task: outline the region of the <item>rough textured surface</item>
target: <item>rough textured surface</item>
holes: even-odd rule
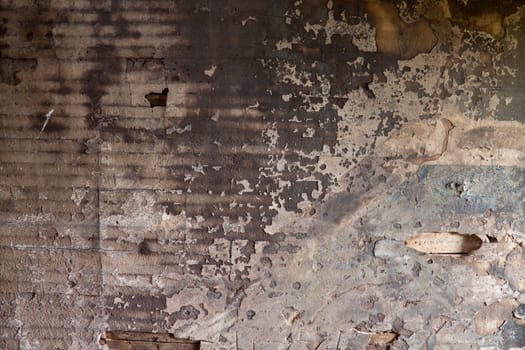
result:
[[[483,308],[476,314],[475,319],[476,331],[479,335],[484,336],[490,335],[496,333],[503,324],[509,317],[511,313],[518,305],[516,301],[512,299],[504,299],[504,300],[494,303]]]
[[[0,143],[0,349],[91,349],[105,330],[171,332],[177,337],[199,339],[205,349],[358,349],[377,347],[378,334],[391,334],[392,349],[504,348],[524,346],[523,327],[507,312],[495,332],[476,333],[475,315],[501,300],[525,302],[524,252],[524,105],[525,9],[519,1],[445,0],[392,1],[326,0],[71,1],[0,0],[0,91],[2,95]],[[408,249],[403,242],[421,232],[455,232],[478,235],[485,243],[469,256],[430,256]]]

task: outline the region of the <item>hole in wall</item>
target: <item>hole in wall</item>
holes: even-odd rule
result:
[[[200,350],[200,341],[177,338],[172,335],[174,334],[166,333],[132,332],[123,331],[107,331],[100,337],[99,344],[105,350]]]
[[[497,237],[490,235],[486,235],[487,239],[488,239],[489,243],[497,243],[498,241]]]
[[[169,92],[169,88],[165,88],[159,93],[155,92],[151,92],[145,95],[145,99],[146,98],[150,104],[150,108],[157,107],[165,107],[167,104],[167,97]]]
[[[471,234],[463,234],[455,232],[427,232],[425,233],[421,233],[408,239],[405,243],[408,247],[420,252],[431,254],[458,254],[463,255],[468,254],[480,248],[482,244],[482,240],[477,235]]]
[[[446,189],[454,191],[457,197],[461,197],[465,189],[463,183],[459,181],[452,181],[450,182],[445,184],[445,187]]]

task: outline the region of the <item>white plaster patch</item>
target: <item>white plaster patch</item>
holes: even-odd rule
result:
[[[288,63],[284,63],[278,68],[280,68],[277,72],[280,80],[285,83],[303,87],[312,87],[313,85],[311,78],[311,73],[305,71],[297,72],[297,66],[293,64]]]
[[[256,109],[261,105],[259,104],[261,103],[258,102],[254,103],[254,104],[247,107],[246,106],[246,110],[255,109]]]
[[[244,187],[239,193],[241,195],[245,193],[253,193],[254,189],[253,188],[252,189],[248,180],[239,180],[241,181],[237,181],[236,184],[241,185]]]
[[[495,94],[493,95],[492,95],[489,101],[489,109],[493,111],[496,111],[498,106],[500,103],[500,98]]]
[[[292,42],[285,40],[279,40],[275,45],[276,49],[280,51],[286,49],[292,50]]]
[[[196,164],[198,165],[192,165],[192,170],[197,173],[199,173],[203,175],[205,175],[204,168],[204,166],[200,163]]]
[[[211,120],[215,122],[219,122],[218,121],[220,117],[220,110],[216,110],[218,111],[214,111],[216,112],[212,115]]]
[[[281,96],[283,101],[288,102],[290,101],[293,96],[292,94],[284,94]]]
[[[278,172],[280,172],[284,171],[287,167],[287,162],[283,153],[282,157],[281,157],[278,159],[276,164],[275,167]]]
[[[216,71],[217,67],[216,65],[212,65],[209,69],[204,70],[204,74],[209,77],[213,77]]]

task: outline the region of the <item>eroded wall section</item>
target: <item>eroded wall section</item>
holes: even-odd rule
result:
[[[388,342],[394,349],[501,348],[525,346],[523,327],[511,312],[524,300],[525,281],[524,238],[524,111],[525,8],[520,1],[440,0],[399,1],[349,0],[246,1],[242,0],[176,1],[50,1],[0,0],[0,122],[0,281],[1,349],[93,349],[104,330],[170,332],[178,337],[202,340],[206,349],[360,349]],[[479,235],[482,247],[468,256],[429,255],[406,248],[405,240],[421,232],[454,232]]]

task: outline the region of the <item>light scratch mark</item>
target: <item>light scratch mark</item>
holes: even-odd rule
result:
[[[49,121],[54,111],[54,109],[51,109],[45,116],[46,119],[41,129],[40,134],[43,132]]]

